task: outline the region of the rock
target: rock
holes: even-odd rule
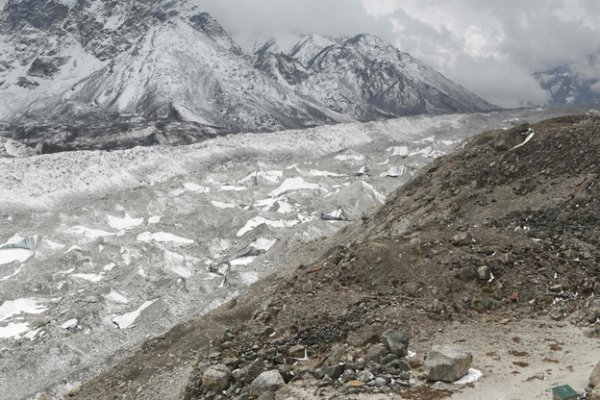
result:
[[[230,383],[230,372],[228,367],[224,365],[214,365],[216,366],[209,367],[204,373],[202,377],[202,386],[205,391],[212,391],[218,393],[228,388]]]
[[[261,393],[267,391],[274,391],[280,386],[286,384],[283,378],[278,370],[270,370],[262,373],[257,377],[253,381],[251,385],[252,393],[256,394]]]
[[[465,376],[471,366],[473,359],[472,354],[467,352],[462,351],[450,346],[434,346],[425,362],[425,373],[429,381],[436,381],[453,382]]]
[[[589,381],[589,386],[590,388],[594,388],[600,385],[600,362],[599,362],[594,369],[590,376]]]
[[[403,284],[401,288],[403,293],[410,296],[416,296],[419,292],[421,290],[421,286],[419,283],[415,282],[406,282],[408,283]]]
[[[293,358],[301,358],[299,359],[305,358],[306,354],[306,350],[305,346],[301,345],[293,345],[288,351],[288,355]]]
[[[500,262],[505,265],[512,265],[514,264],[514,260],[511,254],[509,253],[503,253],[499,258]]]
[[[347,381],[347,385],[353,388],[362,388],[367,385],[363,382],[359,380],[352,380],[348,382]]]
[[[346,369],[346,365],[344,364],[338,364],[336,365],[323,367],[322,369],[322,373],[326,376],[330,377],[332,380],[336,380],[343,374]]]
[[[79,395],[80,391],[80,387],[76,387],[69,390],[69,392],[67,394],[68,397],[75,397]]]
[[[470,281],[474,279],[476,275],[475,270],[473,267],[467,267],[469,266],[462,268],[459,272],[459,278],[464,281]]]
[[[583,332],[585,336],[589,338],[593,338],[600,339],[600,326],[598,325],[594,326],[593,326],[587,329]]]
[[[485,281],[486,281],[490,280],[491,276],[491,269],[487,266],[480,266],[477,271],[479,279]]]
[[[400,357],[405,357],[408,353],[409,339],[409,335],[406,331],[392,330],[388,330],[382,334],[382,341],[388,351]]]
[[[473,242],[473,238],[471,234],[467,232],[462,232],[453,236],[452,243],[453,245],[458,247],[471,245],[470,244]]]
[[[442,314],[445,310],[445,305],[438,300],[436,298],[433,302],[432,307],[432,312],[436,314]]]
[[[590,393],[587,399],[590,400],[600,400],[600,385],[597,385]]]
[[[357,360],[357,364],[364,364],[362,367],[357,369],[364,369],[364,365],[370,361],[374,361],[379,362],[379,360],[387,354],[389,350],[387,349],[386,345],[379,343],[370,346],[367,352],[362,359]]]

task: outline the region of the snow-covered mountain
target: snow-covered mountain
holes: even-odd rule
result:
[[[583,68],[579,65],[569,65],[542,72],[538,72],[534,74],[537,79],[544,90],[548,91],[551,97],[550,105],[556,106],[573,105],[596,104],[600,104],[600,61],[599,57],[589,57]]]
[[[275,51],[272,42],[253,56],[244,52],[197,0],[168,1],[158,0],[8,0],[0,18],[0,122],[0,135],[22,140],[30,145],[49,144],[45,147],[68,148],[63,141],[77,142],[76,148],[106,148],[101,136],[94,134],[94,140],[81,140],[85,127],[94,124],[100,130],[114,131],[113,123],[134,125],[136,133],[110,141],[128,147],[141,135],[143,144],[165,142],[156,139],[156,122],[160,121],[160,136],[171,136],[163,121],[177,121],[191,130],[206,132],[270,131],[360,120],[372,120],[412,114],[481,111],[495,108],[425,65],[377,38],[365,34],[341,41],[308,36],[287,52]],[[187,142],[199,135],[183,134]]]
[[[495,107],[453,82],[423,63],[382,40],[371,35],[361,34],[354,37],[334,40],[312,35],[303,38],[288,51],[281,51],[274,42],[269,42],[257,51],[255,65],[281,83],[286,84],[298,93],[307,96],[311,96],[321,103],[334,110],[362,121],[425,113],[469,112],[495,109]]]

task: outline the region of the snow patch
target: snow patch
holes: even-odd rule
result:
[[[283,194],[291,191],[304,190],[324,190],[320,185],[312,183],[306,182],[300,177],[286,179],[277,189],[274,190],[269,194],[273,197],[277,197]]]
[[[140,225],[144,222],[144,218],[133,218],[127,213],[124,218],[114,217],[116,216],[107,215],[108,223],[111,228],[121,231],[124,230],[128,230],[136,227]]]
[[[141,305],[138,309],[129,313],[124,314],[120,316],[113,318],[112,322],[120,329],[126,329],[131,327],[140,315],[144,310],[152,305],[156,301],[155,300],[151,301],[147,301]]]
[[[162,232],[151,233],[149,232],[145,232],[137,235],[137,240],[143,242],[150,242],[152,241],[166,243],[166,242],[184,245],[189,245],[194,244],[193,240],[181,237],[170,233]]]
[[[74,274],[70,275],[71,277],[80,279],[95,283],[97,283],[101,281],[104,277],[102,274],[88,274],[80,273],[78,274]]]
[[[253,230],[259,226],[264,224],[276,228],[285,228],[295,226],[300,222],[297,220],[270,220],[263,217],[257,216],[248,221],[244,227],[237,232],[237,236],[240,237]]]
[[[44,313],[48,309],[41,305],[42,301],[30,298],[21,298],[16,300],[6,301],[0,306],[0,322],[8,320],[15,316],[22,314],[27,314],[36,315]]]
[[[227,203],[218,201],[211,201],[211,204],[215,207],[221,209],[230,209],[238,207],[234,204]]]
[[[28,332],[30,331],[29,325],[26,323],[10,323],[4,327],[0,327],[0,339],[18,339]]]
[[[470,368],[468,371],[467,375],[466,375],[462,378],[454,382],[455,385],[465,385],[470,384],[476,382],[482,378],[484,374],[480,371],[476,369]]]

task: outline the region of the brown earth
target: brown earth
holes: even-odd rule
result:
[[[600,306],[600,252],[598,248],[600,228],[600,119],[573,115],[504,131],[491,131],[480,134],[451,155],[439,159],[393,195],[381,209],[329,239],[318,241],[290,255],[290,266],[250,288],[243,296],[198,320],[178,327],[161,338],[149,341],[130,358],[98,378],[82,386],[77,399],[193,399],[258,398],[250,389],[251,380],[262,371],[277,369],[287,383],[275,393],[263,393],[261,398],[312,398],[299,393],[330,398],[371,398],[440,399],[457,393],[457,387],[431,386],[420,379],[422,360],[431,344],[443,337],[442,332],[453,327],[471,327],[472,334],[499,329],[509,330],[530,320],[542,321],[539,341],[567,323],[583,328],[589,337],[599,336]],[[380,343],[381,334],[388,329],[408,330],[416,357],[407,360],[412,372],[411,379],[377,361],[384,357]],[[208,392],[202,385],[202,373],[213,364],[227,364],[231,373],[229,390],[220,394]],[[514,336],[515,349],[500,349],[491,345],[486,357],[492,361],[499,350],[512,361],[507,368],[526,369],[532,362],[528,347],[518,346],[518,336]],[[386,381],[385,385],[360,384],[361,373],[370,372]],[[336,380],[322,377],[342,362],[346,373]],[[553,343],[557,352],[569,347],[569,338]],[[469,337],[455,340],[469,350]],[[534,132],[532,140],[515,148]],[[586,342],[577,349],[589,353]]]

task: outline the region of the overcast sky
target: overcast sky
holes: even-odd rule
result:
[[[238,41],[247,46],[257,40],[263,40],[270,37],[290,41],[290,34],[311,33],[330,35],[345,35],[366,32],[381,36],[489,101],[502,106],[514,106],[544,103],[548,96],[531,76],[532,72],[548,69],[567,63],[580,62],[600,49],[600,0],[309,0],[200,0],[207,11],[211,12]],[[600,70],[586,72],[600,77]]]

